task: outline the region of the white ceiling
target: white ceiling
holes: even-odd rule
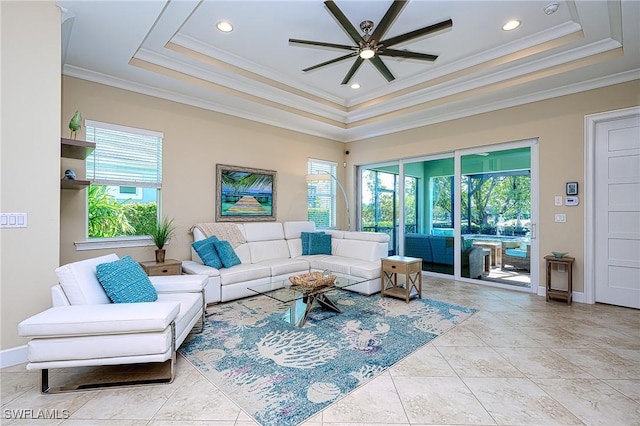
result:
[[[640,78],[640,2],[632,0],[616,1],[560,0],[557,13],[546,15],[543,8],[555,0],[467,1],[410,0],[386,34],[388,38],[452,18],[452,30],[416,39],[393,48],[439,55],[435,62],[381,58],[397,79],[389,83],[366,59],[352,80],[362,86],[358,91],[340,83],[355,60],[350,59],[306,73],[301,69],[344,55],[346,51],[289,45],[288,38],[352,45],[352,41],[320,0],[271,1],[172,0],[120,1],[58,0],[62,13],[63,74],[331,139],[348,142],[538,100],[554,97]],[[379,23],[392,1],[336,0],[336,4],[356,29],[364,19]],[[522,25],[512,32],[503,31],[500,26],[510,19],[522,20]],[[214,25],[222,19],[231,22],[235,29],[229,33],[219,32]]]

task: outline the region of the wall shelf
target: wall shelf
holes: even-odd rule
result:
[[[65,138],[61,138],[61,156],[66,158],[81,159],[86,159],[86,157],[92,153],[95,148],[95,143],[79,140]]]
[[[61,189],[69,189],[78,190],[86,188],[90,185],[90,181],[86,180],[80,180],[62,179],[61,182]]]
[[[94,151],[96,144],[92,142],[66,138],[61,138],[61,156],[65,158],[78,159],[83,160]],[[61,179],[61,189],[65,189],[80,190],[86,188],[90,185],[90,181],[86,180],[81,180]]]

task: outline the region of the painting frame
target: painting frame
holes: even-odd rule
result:
[[[277,171],[221,164],[216,164],[215,222],[241,222],[276,221]]]

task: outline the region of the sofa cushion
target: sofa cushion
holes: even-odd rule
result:
[[[323,234],[311,234],[309,237],[309,255],[314,255],[323,254],[330,255],[332,252],[332,239],[331,235],[326,234],[322,233]]]
[[[268,265],[271,269],[271,277],[273,278],[278,277],[289,274],[296,273],[305,273],[309,271],[309,264],[306,260],[300,259],[288,259],[273,259],[265,261],[260,263],[260,266],[266,266]]]
[[[305,257],[309,262],[311,270],[328,270],[328,271],[346,274],[350,274],[350,268],[355,264],[363,262],[359,261],[350,258],[346,258],[338,256],[320,255],[311,256]]]
[[[220,270],[220,281],[222,286],[244,282],[265,278],[270,278],[271,274],[271,266],[267,263],[265,264],[242,264],[234,266],[230,268],[225,268]]]
[[[261,222],[257,223],[244,223],[243,226],[244,234],[247,241],[248,242],[275,240],[284,240],[284,233],[282,223],[276,222]]]
[[[166,328],[165,330],[152,332],[120,334],[90,335],[67,337],[55,337],[43,339],[34,339],[28,342],[28,359],[30,363],[44,362],[53,364],[49,368],[63,365],[57,364],[66,360],[74,363],[69,366],[86,365],[95,365],[95,363],[88,362],[84,363],[80,360],[101,360],[99,365],[110,364],[113,359],[122,359],[118,364],[127,363],[126,357],[143,356],[166,353],[171,354],[171,328]]]
[[[381,271],[381,261],[377,260],[378,261],[366,262],[357,264],[350,266],[350,275],[351,275],[368,279],[375,279],[380,277]]]
[[[177,302],[180,306],[178,314],[175,319],[176,343],[177,347],[183,342],[185,337],[191,330],[189,324],[200,312],[203,306],[201,293],[172,293],[158,293],[158,302]]]
[[[302,250],[302,255],[310,255],[309,249],[309,245],[310,239],[312,235],[322,235],[326,234],[322,231],[317,231],[315,232],[301,232],[301,237],[300,235],[301,240]]]
[[[380,258],[380,255],[386,256],[388,252],[387,243],[374,243],[360,240],[338,239],[335,243],[333,254],[342,257],[366,261],[372,261]]]
[[[269,260],[274,259],[290,258],[290,252],[286,241],[282,239],[283,240],[277,240],[253,242],[248,243],[251,256],[251,263],[258,263]]]
[[[156,301],[158,296],[156,291],[145,272],[139,264],[129,256],[126,256],[121,259],[111,262],[97,265],[96,272],[98,279],[100,283],[111,300],[115,303],[128,303],[151,302]]]
[[[241,261],[236,254],[233,249],[230,242],[226,241],[214,241],[213,244],[220,259],[222,264],[225,268],[229,268],[233,266],[241,264]]]
[[[193,242],[192,246],[204,264],[213,268],[220,269],[223,265],[213,243],[219,241],[217,237],[212,236],[205,239]]]
[[[59,267],[55,270],[58,280],[68,300],[71,305],[100,304],[112,303],[98,280],[96,273],[96,265],[117,260],[118,256],[114,254],[107,255],[70,263]]]
[[[315,223],[312,221],[290,221],[283,223],[283,228],[286,239],[297,239],[301,238],[301,232],[315,232],[316,230]]]
[[[503,252],[507,255],[510,256],[523,258],[523,259],[527,257],[527,250],[517,249],[507,249]]]

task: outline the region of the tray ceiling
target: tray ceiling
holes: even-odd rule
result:
[[[63,15],[62,30],[63,74],[335,140],[347,142],[640,78],[640,1],[558,1],[558,11],[546,15],[544,8],[553,1],[453,1],[413,0],[408,2],[385,36],[389,38],[448,19],[454,22],[451,30],[412,40],[393,48],[439,55],[434,63],[404,59],[382,58],[397,79],[389,83],[366,59],[351,81],[361,84],[359,90],[340,84],[353,62],[353,58],[305,73],[302,69],[344,55],[344,51],[302,47],[287,42],[292,38],[352,45],[352,41],[321,1],[302,0],[292,1],[85,1],[59,0]],[[339,1],[335,2],[356,29],[364,19],[379,23],[392,1]],[[512,31],[502,31],[501,26],[510,19],[519,19],[523,25]],[[224,19],[235,27],[229,34],[218,31],[215,24]]]

